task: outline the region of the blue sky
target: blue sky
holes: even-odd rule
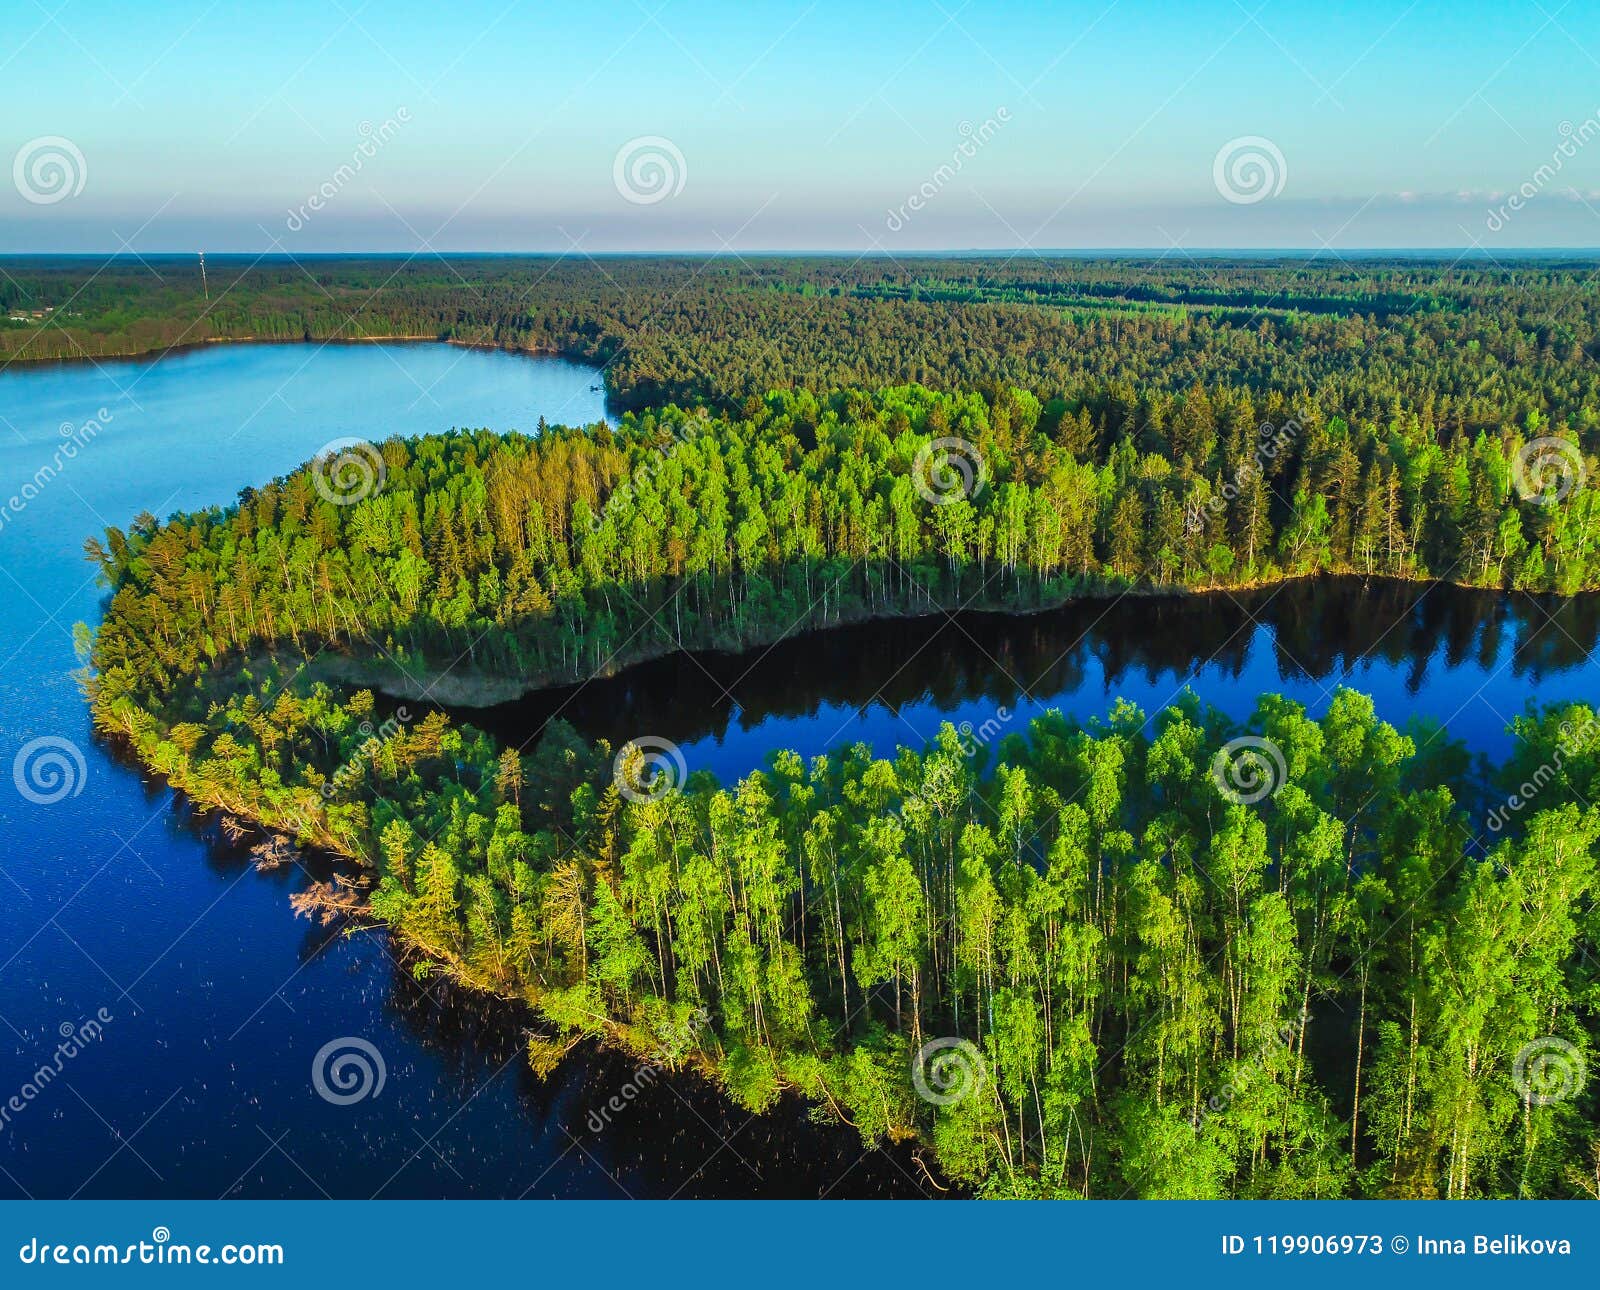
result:
[[[1600,235],[1600,8],[1587,0],[1302,3],[1286,0],[1042,3],[936,0],[723,4],[652,0],[571,4],[324,0],[266,5],[227,0],[132,5],[101,0],[9,0],[0,57],[0,149],[14,182],[0,185],[0,251],[532,250],[553,251],[1142,247],[1595,247]]]

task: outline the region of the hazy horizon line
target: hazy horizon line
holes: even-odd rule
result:
[[[726,248],[587,251],[525,250],[421,249],[412,251],[354,249],[294,252],[210,251],[203,248],[142,251],[0,251],[0,260],[117,260],[138,261],[188,259],[204,253],[215,260],[286,261],[317,259],[513,258],[594,260],[611,259],[716,258],[746,259],[780,257],[861,261],[971,257],[1012,259],[1057,257],[1090,258],[1148,256],[1161,259],[1212,258],[1229,255],[1250,258],[1282,257],[1343,259],[1352,257],[1443,258],[1498,260],[1511,258],[1600,257],[1600,246],[1511,247],[1491,252],[1483,247],[1430,246],[1372,246],[1338,248],[1234,246],[1224,245],[1182,248],[1095,246],[1032,248],[986,247],[921,248],[898,251],[774,247],[736,251]]]

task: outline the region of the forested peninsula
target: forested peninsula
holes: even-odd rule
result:
[[[1224,588],[1328,571],[1574,594],[1598,586],[1589,379],[1574,372],[1493,425],[1444,424],[1397,400],[1328,401],[1266,384],[1186,383],[1170,396],[1046,398],[1023,386],[791,388],[649,408],[603,426],[504,436],[467,431],[342,448],[220,510],[138,521],[88,544],[113,593],[85,675],[97,724],[200,803],[355,859],[371,877],[370,912],[413,948],[416,965],[531,1003],[547,1025],[529,1047],[538,1068],[591,1034],[706,1073],[753,1111],[792,1089],[869,1140],[916,1136],[946,1178],[984,1194],[1074,1196],[1565,1196],[1595,1194],[1600,1175],[1594,1096],[1581,1077],[1593,1046],[1600,729],[1578,705],[1519,718],[1517,753],[1487,781],[1449,738],[1384,724],[1364,696],[1342,691],[1322,718],[1269,694],[1242,731],[1189,695],[1161,714],[1122,705],[1085,726],[1051,714],[997,740],[945,730],[933,745],[878,759],[858,745],[810,761],[783,752],[735,785],[681,772],[646,746],[590,746],[556,723],[529,749],[506,748],[439,713],[396,721],[366,688],[329,686],[316,669],[330,656],[401,692],[453,672],[536,685],[582,678],[670,649],[751,647],[806,628],[893,614],[1044,607],[1080,595]],[[1543,1095],[1568,1076],[1577,1096]]]
[[[1565,593],[1600,587],[1599,493],[1576,485],[1584,464],[1575,438],[1476,435],[1443,447],[1410,422],[1353,428],[1300,405],[1204,402],[1161,435],[1100,446],[1078,416],[1047,417],[1027,393],[1010,390],[992,401],[907,387],[872,393],[772,394],[755,420],[729,421],[702,407],[628,415],[618,428],[544,429],[532,436],[464,432],[340,448],[281,481],[245,493],[236,507],[157,521],[149,515],[87,547],[117,592],[96,648],[103,688],[154,686],[158,693],[232,655],[329,645],[415,682],[445,667],[544,684],[577,679],[666,649],[751,647],[803,629],[878,616],[967,608],[1032,609],[1090,593],[1237,586],[1330,570]]]

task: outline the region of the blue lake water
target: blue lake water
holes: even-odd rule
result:
[[[293,918],[287,896],[308,879],[298,867],[264,876],[169,792],[93,737],[74,679],[73,625],[101,612],[81,542],[136,515],[215,505],[298,464],[331,440],[481,426],[531,431],[539,420],[585,424],[605,416],[596,371],[564,361],[429,345],[215,347],[151,360],[0,371],[0,771],[37,739],[64,741],[71,795],[39,803],[0,779],[0,1196],[422,1196],[921,1195],[924,1183],[903,1154],[862,1151],[851,1130],[814,1127],[796,1104],[753,1120],[693,1078],[638,1083],[629,1058],[581,1049],[549,1081],[535,1081],[522,1058],[524,1019],[508,1008],[413,981],[378,932],[343,936]],[[1320,711],[1338,683],[1372,691],[1386,719],[1430,714],[1479,752],[1504,753],[1506,722],[1531,700],[1600,695],[1596,605],[1344,582],[1301,584],[1251,596],[1087,604],[1022,620],[980,617],[876,625],[788,642],[753,656],[672,658],[609,679],[467,715],[522,743],[555,714],[614,742],[650,733],[679,743],[689,764],[733,779],[783,745],[811,754],[861,738],[882,750],[930,739],[942,719],[1013,731],[1048,706],[1095,716],[1122,694],[1155,711],[1185,686],[1241,719],[1263,689],[1286,690]],[[325,1047],[358,1039],[382,1060],[382,1089],[348,1106],[319,1097],[311,1071]],[[596,1108],[631,1089],[622,1112],[596,1127]]]
[[[528,743],[553,716],[617,744],[647,735],[673,739],[690,771],[708,770],[728,781],[762,764],[770,749],[793,748],[808,758],[857,740],[890,757],[897,745],[923,746],[947,720],[988,741],[1025,729],[1029,719],[1053,708],[1086,722],[1127,698],[1152,716],[1190,691],[1236,721],[1247,722],[1262,692],[1286,694],[1320,717],[1340,686],[1372,694],[1380,716],[1403,729],[1414,717],[1441,723],[1424,737],[1456,739],[1494,760],[1504,757],[1515,741],[1507,726],[1532,704],[1600,698],[1600,596],[1562,600],[1351,578],[1322,578],[1257,591],[1168,598],[1133,596],[1088,601],[1028,617],[974,614],[862,625],[795,638],[750,654],[677,656],[642,665],[613,678],[536,694],[516,702],[458,714],[516,744]]]

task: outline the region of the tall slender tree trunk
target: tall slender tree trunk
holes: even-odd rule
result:
[[[1354,1090],[1351,1123],[1350,1155],[1353,1166],[1356,1162],[1359,1122],[1359,1110],[1364,1044],[1364,1031],[1368,983],[1370,969],[1363,965],[1354,1070]]]

